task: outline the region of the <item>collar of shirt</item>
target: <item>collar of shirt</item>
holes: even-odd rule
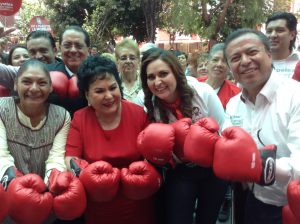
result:
[[[269,103],[271,103],[274,98],[275,93],[276,95],[276,90],[279,88],[282,77],[281,78],[278,74],[277,75],[275,70],[273,70],[268,80],[258,94],[264,97],[268,100]],[[247,96],[243,90],[242,91],[241,98],[242,102],[244,102],[249,101]]]
[[[69,75],[71,77],[75,75],[75,73],[73,73],[65,64],[65,68]]]
[[[273,62],[277,62],[277,63],[289,61],[296,61],[300,60],[300,55],[298,51],[292,51],[290,55],[285,59],[279,60],[273,60]]]

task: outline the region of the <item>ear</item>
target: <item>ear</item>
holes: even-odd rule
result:
[[[17,83],[16,79],[14,83],[14,89],[13,87],[14,91],[17,91],[17,85],[16,81]]]
[[[86,91],[85,94],[86,99],[88,102],[89,107],[90,105],[89,98],[88,91]]]
[[[290,31],[290,39],[291,41],[295,39],[294,38],[296,37],[296,31]]]
[[[49,93],[52,93],[53,91],[53,86],[51,84]]]

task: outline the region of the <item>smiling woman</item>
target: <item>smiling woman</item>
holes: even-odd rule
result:
[[[137,44],[134,40],[130,39],[124,39],[119,43],[117,45],[115,51],[115,53],[117,61],[118,68],[122,81],[122,86],[124,93],[124,98],[132,102],[133,102],[137,95],[141,87],[139,76],[140,58],[140,52]]]
[[[15,81],[14,88],[18,95],[13,97],[6,97],[0,98],[0,173],[1,183],[9,189],[11,198],[21,190],[15,191],[10,189],[11,184],[16,184],[21,179],[16,178],[17,174],[16,170],[22,173],[26,178],[26,174],[38,174],[30,181],[37,183],[38,179],[43,178],[46,184],[48,183],[48,178],[53,168],[63,172],[66,168],[64,161],[66,138],[70,122],[70,116],[68,112],[61,107],[48,103],[48,97],[52,90],[52,86],[50,76],[44,64],[38,60],[30,59],[23,64],[18,71]],[[30,217],[31,220],[40,215],[31,206],[38,206],[39,203],[33,200],[36,197],[28,197],[27,204],[20,203],[16,206],[10,209],[10,218],[17,222],[25,221],[26,217]],[[23,210],[29,206],[32,213],[28,214],[18,213]],[[50,213],[49,209],[49,213],[42,217],[42,224]],[[47,187],[43,182],[40,189],[42,189]],[[26,187],[30,188],[30,183]],[[29,196],[24,193],[24,197]]]
[[[125,170],[137,161],[144,163],[142,156],[136,147],[137,136],[144,129],[148,123],[147,117],[142,107],[122,99],[121,81],[115,63],[109,59],[101,56],[88,57],[81,65],[78,71],[78,86],[81,94],[85,96],[88,101],[89,106],[75,112],[67,140],[66,153],[66,163],[69,169],[73,168],[74,161],[80,161],[85,160],[89,164],[87,168],[83,169],[79,176],[86,187],[87,195],[93,195],[93,190],[97,189],[98,195],[103,194],[106,198],[98,196],[97,200],[92,196],[89,197],[88,204],[85,216],[85,223],[95,223],[95,220],[100,220],[104,224],[113,223],[140,224],[138,223],[151,224],[155,224],[154,203],[152,194],[146,196],[141,200],[131,200],[129,196],[118,190],[120,181],[121,183],[120,187],[127,187],[122,178],[119,182],[118,175],[113,174],[114,172],[118,173],[118,169]],[[106,182],[99,181],[98,185],[92,189],[87,187],[93,178],[92,169],[98,170],[94,172],[97,179],[103,179],[99,171],[98,163],[106,167],[103,173],[112,181]],[[112,189],[116,189],[117,194],[114,194],[107,199],[107,196],[111,194]],[[154,183],[145,181],[146,185],[150,185]],[[107,186],[106,190],[103,190],[103,186]],[[82,179],[84,172],[86,176]],[[131,183],[136,184],[133,179]],[[138,177],[143,178],[142,174]]]
[[[10,65],[17,66],[21,66],[25,61],[29,59],[29,54],[27,49],[26,46],[20,45],[14,45],[16,46],[12,47],[9,53],[8,58],[8,64]]]

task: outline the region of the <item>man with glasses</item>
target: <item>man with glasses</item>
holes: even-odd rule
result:
[[[62,60],[55,58],[56,52],[55,42],[51,34],[44,31],[35,31],[29,34],[27,38],[27,43],[30,57],[41,61],[47,64],[48,71],[52,71],[52,80],[55,94],[54,94],[49,98],[50,102],[62,106],[69,111],[71,115],[77,110],[87,105],[86,100],[79,96],[78,97],[77,81],[76,74],[81,62],[87,58],[88,54],[88,50],[90,43],[90,39],[88,34],[84,29],[79,26],[68,26],[61,35],[60,41],[62,56]],[[14,79],[17,75],[18,67],[0,65],[0,84],[11,90],[13,89]]]
[[[275,183],[267,187],[252,183],[248,183],[249,191],[245,205],[245,213],[244,224],[282,224],[282,208],[287,202],[286,188],[289,182],[300,177],[300,140],[299,136],[300,124],[300,98],[298,92],[300,87],[299,83],[292,79],[280,76],[272,66],[272,59],[271,46],[267,37],[261,32],[249,29],[239,29],[228,36],[225,43],[224,51],[226,59],[236,81],[242,85],[241,93],[232,98],[227,105],[226,110],[226,119],[223,128],[230,126],[240,126],[250,134],[256,143],[258,149],[266,145],[275,144],[277,149],[275,176]],[[241,145],[240,150],[246,150],[247,145]],[[234,166],[234,160],[233,163],[227,165]]]

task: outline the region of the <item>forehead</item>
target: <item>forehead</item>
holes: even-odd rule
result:
[[[44,37],[41,37],[37,38],[31,39],[27,41],[27,47],[28,49],[41,47],[41,46],[45,48],[50,48],[48,49],[52,48],[51,45],[50,40],[47,38]]]
[[[283,28],[287,28],[287,21],[284,19],[278,19],[276,20],[270,21],[267,26],[266,28],[268,29],[272,29],[281,27]]]
[[[16,48],[13,53],[13,55],[22,54],[28,54],[28,50],[24,48]]]
[[[213,53],[211,56],[211,58],[216,58],[223,57],[223,50],[218,50],[214,52]]]
[[[252,33],[248,33],[234,39],[227,45],[226,50],[226,55],[229,56],[234,55],[232,54],[243,52],[251,48],[257,48],[264,47],[264,45],[257,35],[256,35]]]
[[[120,49],[120,56],[125,55],[136,55],[136,51],[134,49],[128,48],[124,48]]]
[[[84,42],[85,41],[85,37],[83,33],[79,31],[75,30],[68,30],[64,32],[62,37],[62,41],[67,41],[71,40],[80,42]]]
[[[48,76],[42,68],[42,67],[34,65],[29,65],[20,76],[21,77],[29,77],[48,78]]]
[[[149,63],[146,70],[147,70],[147,73],[150,73],[162,70],[167,70],[171,69],[169,65],[164,61],[160,59],[157,59]]]

